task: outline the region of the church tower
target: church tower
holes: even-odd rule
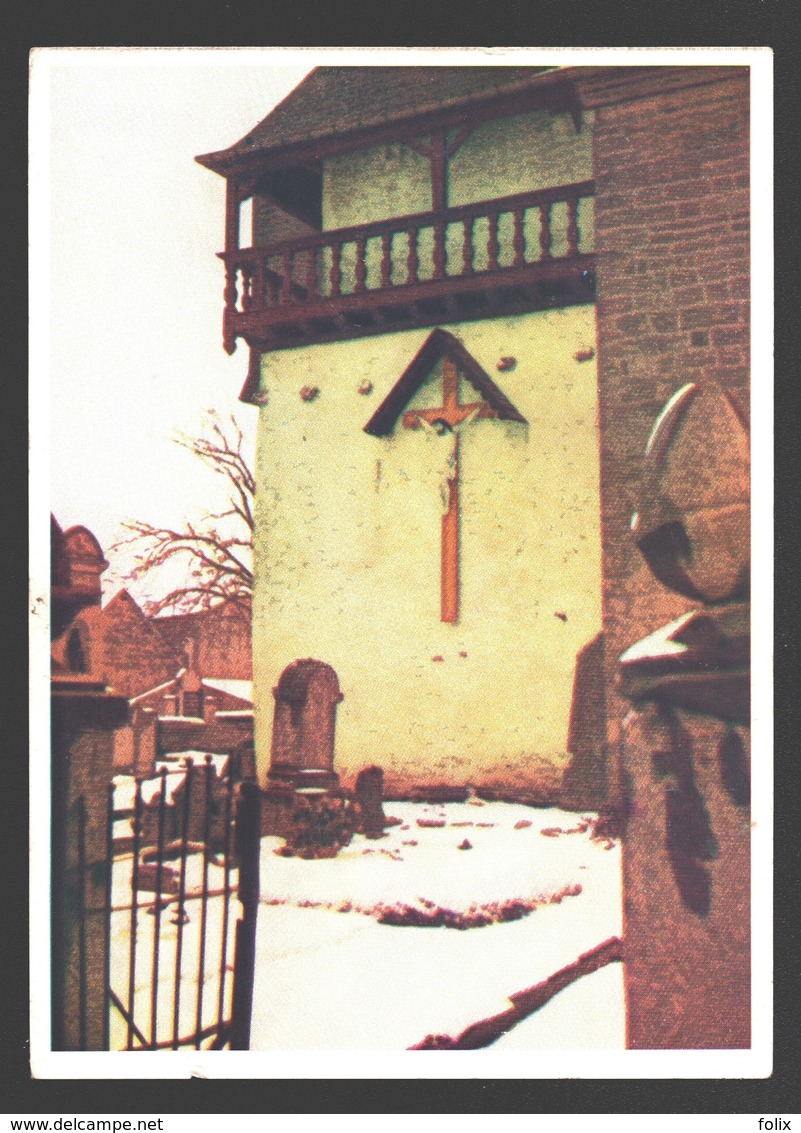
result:
[[[224,348],[250,351],[242,400],[258,407],[256,582],[253,630],[257,760],[266,781],[277,681],[289,664],[310,657],[334,668],[341,691],[336,730],[336,767],[345,786],[369,763],[383,767],[387,793],[473,787],[533,801],[553,801],[564,781],[576,807],[614,810],[623,831],[628,1045],[633,1048],[744,1048],[750,1045],[748,680],[749,136],[749,68],[694,66],[319,67],[235,146],[197,159],[226,180]],[[241,211],[252,201],[252,232],[240,237]]]
[[[225,347],[246,342],[251,360],[243,398],[259,406],[257,544],[254,655],[256,688],[270,690],[290,662],[311,655],[334,666],[344,694],[337,721],[337,766],[346,781],[371,761],[384,767],[387,790],[468,785],[552,799],[565,765],[576,657],[601,631],[600,475],[594,305],[592,113],[581,110],[575,85],[556,71],[522,67],[367,68],[317,68],[271,115],[231,150],[199,159],[227,178]],[[257,696],[257,747],[262,775],[271,739],[273,698]],[[253,247],[238,248],[240,205],[252,197]]]

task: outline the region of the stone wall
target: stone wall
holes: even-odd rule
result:
[[[107,970],[106,885],[108,866],[108,822],[109,788],[113,773],[113,733],[127,720],[128,706],[124,698],[110,695],[101,685],[87,678],[54,680],[52,689],[51,810],[51,942],[52,1048],[58,1050],[103,1050],[108,1007],[105,979]]]
[[[117,691],[129,697],[133,697],[169,679],[175,674],[177,660],[175,651],[164,639],[127,591],[120,591],[101,611],[102,654],[97,664],[110,685]]]
[[[594,170],[596,193],[598,372],[600,404],[604,598],[604,623],[609,684],[608,714],[614,726],[628,707],[615,696],[612,675],[618,656],[633,642],[691,607],[687,600],[668,593],[650,574],[629,533],[643,467],[643,454],[653,422],[666,401],[688,381],[710,379],[721,383],[747,415],[749,383],[749,168],[748,78],[739,68],[714,68],[715,81],[701,84],[711,69],[689,68],[684,87],[637,98],[637,85],[627,88],[626,100],[595,109]],[[583,96],[600,103],[613,94],[596,85]]]
[[[609,750],[622,758],[613,779],[615,802],[627,818],[624,858],[627,1023],[629,1048],[738,1048],[750,1046],[750,817],[746,798],[733,797],[724,758],[732,744],[748,752],[747,728],[734,733],[712,717],[684,711],[674,717],[672,737],[654,711],[622,699],[615,687],[617,661],[625,649],[700,603],[667,590],[650,572],[631,535],[630,520],[637,508],[648,435],[663,405],[687,382],[719,382],[747,416],[749,389],[749,187],[748,78],[740,69],[672,69],[615,87],[614,76],[584,92],[587,99],[596,99],[595,143],[598,352],[607,695]],[[699,430],[694,466],[704,469],[703,444],[720,444],[713,420]],[[677,742],[682,750],[682,783],[674,783]]]

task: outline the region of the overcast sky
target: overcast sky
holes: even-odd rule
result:
[[[319,50],[126,49],[46,49],[33,56],[31,92],[31,181],[32,463],[34,495],[43,513],[51,509],[62,527],[86,524],[107,550],[127,517],[174,525],[213,506],[218,480],[170,440],[176,431],[197,434],[206,408],[236,415],[252,446],[258,411],[237,401],[249,360],[243,343],[230,359],[221,346],[223,267],[215,254],[224,244],[224,180],[194,161],[195,155],[228,147],[243,136],[320,62],[411,61],[407,53]],[[430,61],[502,62],[502,52],[428,51]],[[107,598],[118,589],[127,562],[114,554],[103,582]]]
[[[226,147],[240,138],[305,76],[313,60],[294,54],[294,62],[274,55],[266,63],[228,52],[99,50],[45,51],[33,62],[32,135],[34,146],[32,229],[41,240],[42,265],[49,250],[50,314],[32,304],[35,352],[42,365],[34,370],[34,382],[50,382],[50,507],[63,527],[85,523],[107,548],[127,516],[171,524],[204,509],[206,490],[214,491],[217,480],[169,439],[176,430],[197,433],[206,407],[235,415],[253,442],[257,411],[237,401],[247,366],[247,350],[241,345],[230,359],[221,348],[223,271],[215,253],[223,248],[224,180],[195,162],[194,155]],[[117,589],[113,562],[105,589]],[[33,287],[37,305],[43,302],[43,288]]]

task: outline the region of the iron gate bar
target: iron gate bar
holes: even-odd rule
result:
[[[128,1026],[129,1034],[132,1030],[144,1049],[150,1049],[148,1041],[136,1025],[131,1015],[126,1010],[120,999],[113,990],[109,987],[109,997],[111,1002],[119,1012]],[[129,1042],[128,1050],[134,1050],[139,1049],[134,1047]]]
[[[220,962],[220,976],[218,992],[218,1016],[217,1021],[218,1027],[222,1027],[223,1023],[225,990],[227,979],[228,928],[230,896],[230,866],[231,832],[233,801],[233,777],[231,764],[229,760],[228,780],[226,793],[225,830],[223,848],[224,872],[224,881],[223,892],[224,896]]]
[[[231,1025],[230,1022],[221,1026],[218,1030],[214,1041],[209,1049],[214,1050],[221,1050],[226,1044],[230,1044],[230,1037]]]
[[[133,855],[131,879],[132,902],[131,907],[129,973],[128,1000],[128,1032],[127,1049],[133,1049],[133,1034],[134,1024],[133,1019],[135,984],[136,950],[138,903],[138,869],[140,845],[141,810],[141,780],[137,779],[135,790],[133,828]]]
[[[243,911],[241,919],[237,921],[232,1004],[231,1050],[249,1050],[255,963],[255,935],[259,898],[260,791],[257,783],[244,781],[239,784],[236,831],[236,849],[239,871],[238,895]]]
[[[196,1011],[196,1048],[200,1049],[202,1025],[202,1013],[204,986],[203,974],[204,970],[208,896],[208,868],[211,828],[210,820],[212,799],[211,788],[212,765],[211,755],[207,753],[205,759],[205,806],[204,829],[203,872],[202,878],[201,915],[199,930],[200,936],[198,950],[198,985]],[[231,770],[229,765],[229,776]]]
[[[177,928],[173,1012],[173,1036],[172,1049],[178,1049],[179,1037],[180,990],[180,978],[183,942],[183,931],[185,907],[187,848],[193,774],[193,764],[189,762],[186,768],[185,790],[182,820],[181,859],[177,916]]]
[[[255,956],[255,927],[258,908],[258,857],[260,841],[260,794],[256,783],[241,783],[236,787],[229,768],[223,797],[224,829],[215,824],[214,762],[207,758],[205,792],[191,763],[186,770],[182,803],[175,799],[175,816],[180,822],[179,838],[168,840],[169,811],[168,768],[162,768],[158,799],[156,846],[145,845],[152,827],[154,797],[145,805],[144,778],[137,779],[134,797],[130,905],[113,906],[114,815],[130,814],[130,810],[114,811],[113,783],[109,790],[108,872],[104,905],[107,941],[112,944],[112,913],[130,910],[130,926],[127,1007],[111,986],[112,970],[109,960],[106,982],[109,1008],[105,1016],[105,1038],[110,1038],[110,1008],[118,1010],[127,1028],[127,1050],[164,1050],[190,1046],[200,1050],[202,1043],[213,1040],[209,1049],[248,1049]],[[184,956],[183,929],[188,903],[200,900],[197,973],[194,1027],[191,1033],[181,1032],[181,973]],[[204,1025],[203,1014],[205,999],[204,969],[210,954],[209,905],[210,897],[223,897],[216,1021]],[[136,980],[139,967],[137,947],[150,949],[149,1039],[136,1022]],[[175,900],[176,928],[174,985],[168,991],[169,977],[159,988],[159,968],[166,943],[160,940],[165,911]],[[171,994],[173,1001],[172,1029],[161,1040],[158,1033],[159,993]],[[177,896],[165,895],[167,853],[181,858]],[[202,853],[202,884],[188,893],[189,854]],[[138,931],[138,913],[144,909],[153,914],[153,943],[146,946]],[[236,920],[234,939],[230,942],[231,900],[237,896],[242,906],[242,917]],[[223,886],[210,886],[210,861],[223,868]],[[233,988],[228,1012],[226,1008],[231,947],[233,951]],[[203,841],[189,841],[195,819],[202,824]],[[154,903],[140,901],[141,884],[153,889]],[[144,880],[143,864],[155,860],[155,871]],[[239,887],[232,886],[231,871],[239,868]],[[206,805],[202,820],[197,807]]]
[[[88,993],[87,966],[86,919],[86,809],[84,797],[80,796],[76,803],[76,815],[78,831],[78,903],[78,950],[79,972],[79,1050],[87,1050],[87,997]]]
[[[162,905],[161,892],[162,882],[167,781],[167,768],[162,766],[159,798],[157,838],[156,897],[153,913],[154,921],[153,954],[151,984],[151,1045],[157,1041],[157,1019],[158,1009],[160,932]]]

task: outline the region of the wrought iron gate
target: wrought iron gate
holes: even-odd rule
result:
[[[205,765],[169,769],[163,765],[157,778],[132,782],[132,798],[122,800],[112,784],[109,793],[106,946],[109,1011],[104,1046],[116,1050],[241,1049],[249,1048],[255,957],[255,935],[259,888],[260,793],[256,784],[244,780],[235,789],[232,774],[219,778],[208,756]]]

